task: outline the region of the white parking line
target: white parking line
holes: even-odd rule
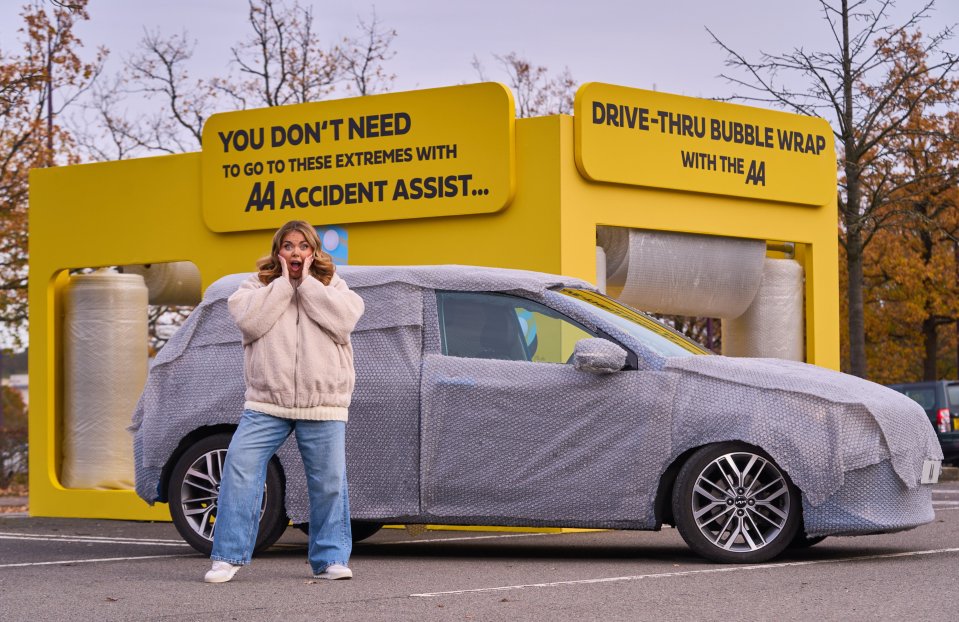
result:
[[[98,539],[78,538],[54,538],[42,537],[20,536],[8,536],[0,535],[0,540],[38,541],[49,542],[83,543],[90,544],[138,545],[142,546],[146,545],[150,546],[177,547],[189,546],[182,542],[177,544],[156,542],[145,542],[132,539],[127,540],[121,539],[106,541]]]
[[[33,534],[21,532],[6,532],[0,531],[0,535],[7,535],[11,536],[22,535],[26,535],[39,537],[60,538],[71,538],[80,537],[107,541],[118,540],[130,540],[135,538],[107,536],[98,536],[78,534]],[[144,542],[153,542],[184,543],[184,541],[179,539],[159,538],[136,538],[136,540]]]
[[[12,532],[0,532],[0,539],[58,542],[115,544],[125,544],[159,546],[189,546],[182,540],[137,538],[90,536],[56,534],[36,534]]]
[[[483,588],[426,593],[411,594],[410,597],[430,597],[476,593],[518,590],[529,588],[555,587],[577,585],[620,582],[650,579],[679,577],[704,574],[724,573],[826,564],[908,557],[938,554],[959,553],[959,548],[940,549],[865,556],[826,560],[775,563],[747,566],[732,566],[666,573],[615,577],[530,584],[524,584]]]
[[[0,569],[7,568],[59,565],[67,565],[104,562],[126,561],[167,558],[180,557],[191,557],[195,554],[170,554],[168,555],[138,556],[132,557],[121,557],[90,559],[65,560],[40,562],[15,563],[9,564],[0,564]]]

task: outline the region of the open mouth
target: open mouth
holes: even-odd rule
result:
[[[297,270],[297,271],[301,269],[303,264],[299,261],[291,261],[290,264],[290,268],[293,270]]]

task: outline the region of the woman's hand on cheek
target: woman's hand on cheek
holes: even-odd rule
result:
[[[288,280],[289,280],[289,268],[287,262],[283,256],[278,256],[279,261],[281,266],[282,276]]]
[[[305,278],[310,275],[310,269],[313,263],[315,256],[311,254],[304,259],[302,269],[302,277]]]

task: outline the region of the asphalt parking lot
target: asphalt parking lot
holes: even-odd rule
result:
[[[306,537],[290,528],[278,544],[227,584],[210,585],[200,582],[209,562],[184,545],[169,523],[33,518],[15,514],[0,515],[0,620],[454,620],[554,620],[558,618],[592,620],[875,620],[956,620],[959,607],[954,599],[955,571],[959,564],[959,482],[940,483],[935,490],[936,521],[910,532],[854,538],[831,538],[810,549],[788,553],[774,563],[752,566],[730,566],[707,563],[693,555],[672,528],[658,532],[582,532],[558,534],[460,531],[432,531],[415,535],[403,529],[385,529],[355,548],[352,564],[357,577],[351,581],[329,582],[312,580],[305,559]]]

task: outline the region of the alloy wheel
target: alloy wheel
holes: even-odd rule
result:
[[[736,452],[722,455],[708,463],[700,472],[694,485],[691,499],[692,511],[696,526],[704,537],[715,546],[731,552],[746,552],[757,551],[776,539],[786,526],[790,513],[791,496],[788,483],[776,465],[762,456],[747,452]]]
[[[220,487],[227,449],[215,449],[201,455],[189,466],[182,480],[180,501],[184,517],[193,531],[206,540],[212,541],[214,533]],[[267,495],[264,493],[260,514],[261,518],[266,508]]]

